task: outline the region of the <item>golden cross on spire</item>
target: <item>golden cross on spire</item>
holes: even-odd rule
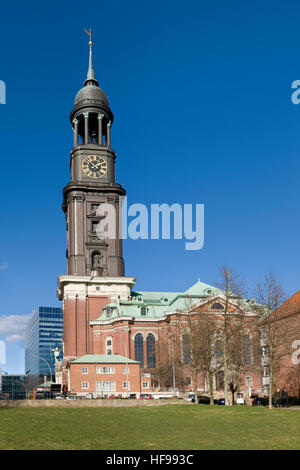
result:
[[[91,27],[89,31],[85,28],[84,27],[84,32],[88,35],[90,39],[89,42],[90,50],[93,44],[91,38]]]

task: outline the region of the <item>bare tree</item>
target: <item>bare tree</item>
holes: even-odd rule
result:
[[[161,330],[159,334],[160,338],[156,347],[156,353],[157,361],[155,369],[149,370],[151,372],[153,380],[158,380],[161,390],[166,390],[172,388],[183,388],[184,383],[182,367],[179,352],[178,354],[177,333],[176,328],[171,329],[170,326],[165,326],[159,329]]]
[[[232,328],[230,341],[228,341],[228,362],[229,366],[228,377],[228,386],[232,396],[232,405],[235,405],[235,393],[240,391],[240,378],[243,367],[245,362],[245,358],[243,353],[244,339],[243,329],[239,320],[233,325],[230,327]]]
[[[197,386],[199,373],[203,373],[203,379],[207,379],[210,398],[210,403],[213,404],[214,402],[213,377],[218,367],[218,363],[216,355],[216,320],[204,310],[200,307],[194,310],[193,307],[186,309],[184,318],[179,324],[179,335],[182,345],[182,355],[181,360],[183,366],[188,365],[192,369],[195,398],[197,397]]]
[[[232,383],[233,377],[237,375],[234,373],[234,365],[232,359],[235,358],[235,362],[238,363],[237,358],[238,358],[239,342],[238,338],[241,330],[244,318],[243,308],[238,308],[241,306],[243,300],[244,290],[243,284],[238,280],[238,276],[234,272],[226,266],[221,269],[221,279],[217,285],[222,292],[223,302],[223,310],[220,314],[222,321],[220,324],[223,352],[222,362],[224,375],[224,389],[225,405],[229,406],[229,398],[228,394],[231,382],[231,389],[236,391],[236,387]]]
[[[168,337],[173,341],[173,369],[175,357],[175,367],[179,376],[176,377],[177,383],[184,383],[184,379],[183,375],[184,371],[189,370],[192,376],[192,388],[195,395],[195,403],[197,403],[198,385],[199,374],[203,372],[203,381],[207,375],[211,399],[211,403],[213,403],[213,373],[215,369],[213,362],[215,355],[214,347],[215,323],[200,309],[195,310],[195,305],[193,305],[192,299],[187,296],[184,300],[185,306],[183,310],[178,310],[176,321],[173,321],[173,327]]]
[[[177,325],[177,343],[179,346],[178,350],[180,357],[182,366],[187,366],[192,369],[193,385],[193,389],[195,396],[195,404],[197,403],[198,383],[198,375],[201,369],[201,358],[199,352],[199,326],[196,317],[194,316],[190,306],[190,299],[186,299],[186,307],[183,313],[179,314]]]
[[[196,352],[199,357],[199,366],[201,370],[207,378],[210,398],[210,404],[214,405],[214,385],[213,380],[214,376],[221,366],[218,355],[217,336],[216,332],[217,328],[216,319],[211,315],[204,311],[202,311],[197,314],[197,318],[195,323],[193,326],[192,334],[196,336],[194,342],[196,345]]]
[[[263,356],[269,371],[269,408],[272,409],[272,398],[276,385],[276,373],[280,365],[281,360],[290,353],[290,339],[292,335],[291,321],[285,321],[284,316],[279,308],[286,299],[286,294],[277,278],[276,278],[272,272],[264,276],[264,280],[257,285],[257,299],[260,305],[258,308],[258,326],[261,332],[261,343]]]

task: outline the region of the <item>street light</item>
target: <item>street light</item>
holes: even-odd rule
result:
[[[174,341],[175,343],[174,337],[175,335],[171,333],[168,334],[169,339],[171,339],[173,338],[172,358],[172,362],[173,380],[173,390],[175,393],[176,387],[175,368],[174,353]]]

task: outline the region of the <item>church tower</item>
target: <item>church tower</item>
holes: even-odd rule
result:
[[[76,95],[73,109],[70,116],[74,134],[74,145],[70,155],[71,180],[63,190],[63,209],[66,215],[67,227],[67,273],[71,275],[118,276],[124,276],[124,263],[122,255],[122,241],[119,237],[119,209],[120,197],[125,196],[126,192],[115,180],[115,169],[116,155],[111,146],[111,128],[114,118],[109,106],[108,99],[95,78],[92,60],[92,43],[90,39],[89,66],[87,76],[83,86]],[[102,219],[102,226],[108,226],[113,229],[115,236],[110,240],[101,229],[99,223]],[[111,207],[109,211],[100,211],[102,207]]]
[[[131,290],[135,283],[135,277],[124,277],[124,263],[122,253],[122,238],[118,235],[121,231],[119,217],[122,200],[126,193],[122,186],[115,181],[115,169],[116,155],[111,146],[111,128],[114,118],[106,96],[95,77],[92,60],[92,43],[90,37],[89,48],[89,66],[87,76],[83,86],[76,95],[74,105],[70,117],[74,134],[74,144],[70,154],[70,180],[63,190],[63,208],[67,224],[67,273],[58,277],[57,297],[63,302],[63,342],[64,346],[63,359],[60,372],[57,376],[58,381],[66,383],[67,365],[71,360],[86,354],[93,354],[95,339],[89,323],[100,317],[103,307],[111,302],[127,301],[131,294]]]

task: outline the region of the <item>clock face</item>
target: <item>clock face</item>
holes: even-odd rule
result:
[[[88,176],[92,178],[98,178],[105,175],[107,172],[107,164],[103,157],[102,157],[98,155],[90,155],[86,157],[85,157],[82,163],[82,169],[84,173]]]

